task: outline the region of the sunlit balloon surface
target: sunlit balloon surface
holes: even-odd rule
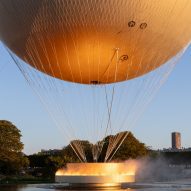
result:
[[[7,47],[19,56],[23,60],[35,68],[54,77],[73,82],[89,84],[102,84],[128,80],[142,75],[157,68],[174,56],[190,42],[191,34],[191,2],[186,0],[180,0],[176,1],[172,0],[167,1],[163,0],[158,1],[146,0],[140,1],[136,0],[132,1],[128,0],[82,0],[67,0],[63,1],[57,0],[32,0],[28,1],[22,0],[1,0],[0,5],[0,37]]]

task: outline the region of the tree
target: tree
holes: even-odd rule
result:
[[[80,161],[78,158],[70,145],[68,145],[62,149],[61,155],[62,157],[66,157],[70,159],[69,163],[70,162],[75,162],[73,163],[77,162],[81,162]]]
[[[77,157],[70,146],[67,146],[60,152],[56,154],[46,154],[40,153],[27,156],[30,162],[31,171],[30,174],[34,176],[38,176],[50,179],[54,178],[56,171],[60,168],[66,166],[66,163],[77,162],[78,161]]]
[[[144,143],[142,143],[137,139],[134,136],[131,132],[127,135],[127,136],[123,143],[120,147],[118,151],[116,153],[113,158],[113,160],[126,160],[131,158],[133,159],[141,157],[148,155],[149,152],[147,148]]]
[[[20,139],[21,139],[21,133],[19,129],[17,129],[17,127],[10,122],[5,120],[0,120],[0,172],[6,174],[12,174],[17,172],[24,166],[28,164],[28,161],[24,156],[22,152],[24,146]]]
[[[112,160],[121,160],[119,161],[127,160],[131,158],[133,159],[137,158],[142,157],[149,154],[149,150],[148,149],[145,145],[146,144],[142,143],[137,139],[134,136],[130,131],[129,133],[122,144],[119,148],[117,152],[115,154]],[[82,145],[88,162],[93,162],[92,149],[92,145],[89,141],[79,140],[77,141],[80,141]],[[68,146],[64,148],[62,152],[61,152],[63,157],[66,156],[68,156],[71,160],[71,162],[76,162],[80,161],[78,160],[76,155],[70,146],[69,144]],[[110,138],[114,136],[112,135],[110,135],[103,139],[103,146],[102,151],[99,157],[98,162],[102,162],[104,161],[107,150],[109,143]],[[114,149],[113,153],[115,151]]]
[[[54,178],[56,171],[61,168],[66,166],[66,163],[70,163],[71,162],[71,158],[67,156],[50,156],[46,159],[47,171],[47,176],[49,176],[49,178]]]
[[[122,144],[114,155],[112,159],[113,160],[117,160],[122,161],[130,159],[130,158],[133,159],[145,156],[146,155],[148,155],[148,150],[144,143],[142,143],[137,139],[134,136],[130,131],[129,133],[125,139]],[[104,161],[107,150],[109,143],[110,138],[114,137],[112,136],[114,135],[110,135],[103,139],[104,143],[103,147],[102,152],[99,158],[99,162],[103,162]],[[113,154],[115,151],[114,149]]]
[[[52,178],[54,177],[57,170],[62,167],[66,166],[66,163],[76,163],[81,161],[78,158],[70,145],[68,145],[62,149],[59,153],[55,154],[51,154],[49,155],[41,153],[42,154],[36,154],[28,156],[28,158],[30,162],[30,167],[34,169],[33,170],[32,175],[37,176],[41,175],[40,176],[48,178]],[[126,160],[130,158],[135,158],[144,156],[148,154],[148,150],[146,146],[135,138],[132,133],[129,133],[121,146],[114,156],[112,160],[120,160],[118,161]],[[81,144],[83,149],[86,156],[87,162],[93,162],[92,149],[92,143],[86,140],[73,140],[76,141],[80,141]],[[108,146],[110,137],[114,137],[111,135],[103,139],[103,143],[104,143],[102,151],[100,156],[98,162],[103,162],[105,158],[105,156]],[[102,142],[101,140],[100,143]]]
[[[130,131],[129,133],[118,150],[115,154],[112,160],[121,160],[119,161],[127,160],[131,158],[133,159],[145,156],[149,154],[149,151],[147,147],[146,147],[144,143],[142,143],[137,139],[134,136]],[[87,161],[89,162],[93,162],[92,149],[92,145],[89,141],[79,140],[77,140],[81,142],[82,146],[83,146]],[[68,145],[68,146],[64,148],[62,152],[61,152],[63,157],[66,156],[68,156],[71,160],[71,162],[79,162],[76,155],[72,149],[70,145]],[[99,157],[98,162],[102,162],[104,161],[107,150],[109,143],[110,138],[114,136],[113,135],[109,135],[103,139],[103,146],[102,151]]]

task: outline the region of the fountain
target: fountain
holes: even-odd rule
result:
[[[134,182],[135,180],[135,176],[136,166],[134,162],[129,162],[131,163],[71,163],[67,164],[66,168],[59,169],[56,173],[55,180],[58,183],[69,183],[67,184],[71,187],[86,188],[94,187],[92,188],[113,187],[121,187],[122,182],[123,183],[127,183]]]

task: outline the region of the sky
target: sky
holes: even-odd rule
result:
[[[2,45],[0,43],[0,119],[10,121],[17,126],[17,128],[21,130],[22,140],[25,146],[24,151],[27,154],[38,152],[42,149],[59,149],[66,145],[66,141],[53,122],[32,90],[28,85],[20,72]],[[176,131],[180,132],[182,137],[182,147],[191,147],[191,70],[191,48],[190,46],[182,57],[167,81],[160,90],[134,128],[131,130],[136,138],[137,138],[148,146],[150,146],[154,149],[171,148],[171,132]]]

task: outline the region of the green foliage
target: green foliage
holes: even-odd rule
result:
[[[160,156],[164,158],[169,164],[180,165],[184,164],[185,165],[191,165],[191,152],[189,151],[180,152],[176,151],[178,152],[160,152]]]
[[[36,177],[42,177],[51,179],[54,178],[56,171],[60,168],[65,166],[67,164],[65,163],[75,162],[79,162],[77,159],[77,158],[73,152],[73,150],[68,146],[64,148],[59,154],[55,155],[39,154],[28,155],[28,159],[30,162],[30,168],[33,169],[30,173],[32,175]]]
[[[134,135],[130,132],[122,144],[119,149],[115,154],[113,158],[113,160],[121,160],[119,161],[130,159],[128,158],[133,158],[133,159],[147,155],[149,154],[147,147],[133,136]],[[86,156],[88,162],[93,162],[92,149],[92,144],[88,141],[80,141],[84,149]],[[79,162],[76,155],[70,146],[69,144],[68,146],[63,149],[62,154],[64,156],[69,156],[71,160],[71,162]],[[100,156],[98,160],[98,162],[103,162],[105,157],[106,153],[109,143],[109,139],[114,136],[111,135],[104,138],[103,143],[103,148]]]
[[[37,154],[28,156],[28,158],[30,162],[30,166],[33,170],[33,171],[32,175],[38,177],[38,176],[46,178],[54,178],[55,173],[59,168],[64,167],[67,163],[71,163],[80,162],[70,145],[64,147],[61,152],[55,155],[55,154],[50,155],[44,154]],[[114,157],[113,160],[120,160],[120,161],[129,159],[130,158],[136,158],[144,156],[148,154],[148,151],[144,144],[139,142],[133,135],[134,134],[130,133],[128,135]],[[89,162],[93,162],[92,149],[92,144],[88,141],[83,141],[80,141],[86,155],[87,161]],[[109,142],[109,138],[113,136],[108,136],[103,140],[104,142],[103,149],[98,162],[103,162],[104,160],[107,149]]]
[[[81,162],[80,161],[77,157],[75,153],[69,144],[68,146],[64,147],[61,152],[61,156],[64,157],[69,157],[67,158],[71,161],[69,162],[75,162],[73,163],[77,162]]]
[[[11,122],[3,120],[0,120],[0,173],[3,174],[9,174],[18,173],[22,167],[23,167],[27,166],[29,162],[28,160],[22,153],[23,146],[24,146],[20,139],[21,137],[20,129],[19,131],[16,126],[11,123]]]
[[[159,152],[158,151],[150,150],[148,151],[149,155],[148,153],[150,160],[154,160],[160,158],[161,157]]]
[[[46,155],[32,154],[34,155],[30,155],[29,154],[28,159],[30,162],[30,167],[34,168],[38,167],[42,167],[41,168],[46,166],[46,162],[45,162],[48,156]]]
[[[120,147],[118,151],[116,153],[113,158],[113,160],[127,160],[131,158],[134,159],[148,155],[148,150],[144,143],[142,143],[137,139],[135,138],[131,132],[127,135],[127,136],[123,143]]]
[[[122,144],[117,151],[112,159],[112,160],[119,161],[124,161],[130,159],[134,159],[148,155],[148,150],[144,143],[142,143],[137,139],[134,136],[131,132],[130,132],[125,139]],[[104,144],[101,155],[100,154],[99,162],[105,161],[104,160],[109,143],[110,138],[114,136],[111,135],[109,136],[107,136],[104,140]]]
[[[68,163],[72,161],[71,160],[69,157],[65,156],[49,156],[46,161],[47,169],[47,174],[48,174],[50,178],[54,177],[57,170],[65,166],[67,162]]]

